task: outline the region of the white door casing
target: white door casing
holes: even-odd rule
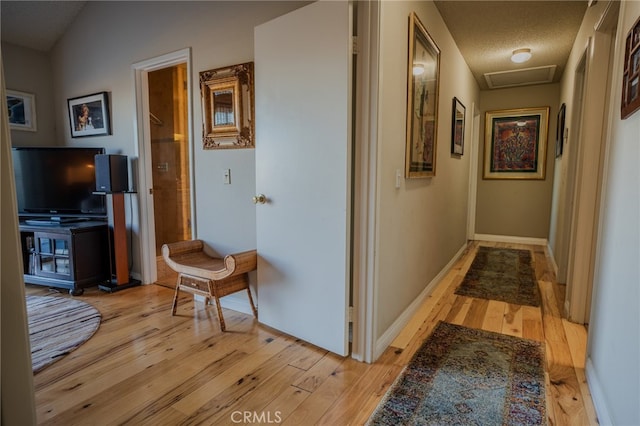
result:
[[[138,160],[138,185],[136,189],[139,206],[140,234],[140,252],[142,279],[143,284],[155,282],[157,278],[156,261],[154,208],[152,189],[151,138],[149,124],[149,118],[148,73],[154,71],[183,63],[187,63],[187,86],[188,122],[193,124],[191,77],[191,52],[190,47],[132,64],[136,103],[136,121],[134,122]],[[194,189],[193,174],[193,136],[192,125],[188,124],[187,128],[190,147],[189,152],[190,187]],[[195,209],[194,191],[191,191],[191,227],[192,236],[197,236],[196,223],[194,215]]]

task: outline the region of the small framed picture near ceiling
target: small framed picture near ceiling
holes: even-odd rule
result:
[[[405,178],[418,178],[435,176],[436,170],[436,162],[439,76],[440,54],[439,49],[424,27],[415,13],[411,13],[409,20],[409,47],[407,101],[407,116]]]
[[[463,155],[464,147],[465,118],[466,108],[457,97],[453,97],[452,118],[452,138],[451,153],[455,155]]]
[[[545,179],[545,169],[548,133],[549,107],[530,108],[490,111],[485,114],[485,140],[484,179]]]
[[[6,102],[8,113],[8,117],[10,129],[29,131],[37,131],[36,120],[36,112],[35,97],[33,94],[11,90],[6,90]]]
[[[625,119],[631,115],[640,108],[640,17],[628,33],[625,44],[625,56],[623,76],[623,87],[621,111],[621,118]]]
[[[109,115],[108,96],[107,91],[94,94],[68,99],[68,111],[72,138],[94,136],[111,135]]]

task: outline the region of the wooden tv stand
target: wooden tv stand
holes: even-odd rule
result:
[[[108,226],[106,222],[90,220],[76,222],[55,224],[44,222],[37,225],[37,221],[28,223],[21,221],[19,226],[24,267],[24,279],[26,283],[68,289],[71,295],[81,295],[84,288],[94,286],[110,280],[110,259]]]

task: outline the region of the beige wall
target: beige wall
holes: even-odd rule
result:
[[[394,323],[400,316],[418,297],[466,243],[466,230],[468,206],[473,106],[478,104],[479,89],[433,2],[396,2],[386,1],[381,3],[380,36],[380,63],[377,190],[378,202],[376,245],[377,251],[376,336],[380,337],[393,328]],[[436,172],[436,177],[417,179],[402,179],[400,188],[395,187],[396,170],[404,171],[405,149],[408,31],[408,17],[414,10],[441,51]],[[460,157],[450,155],[452,98],[456,96],[466,106],[465,153]]]
[[[577,146],[579,142],[577,137],[578,131],[572,126],[581,112],[577,110],[579,103],[574,97],[576,81],[576,70],[589,45],[590,40],[594,34],[594,27],[601,17],[609,2],[599,2],[587,9],[580,29],[576,37],[572,51],[568,59],[561,85],[560,99],[559,104],[566,103],[566,122],[569,129],[562,156],[555,159],[553,167],[556,175],[554,186],[549,233],[549,246],[557,266],[557,275],[560,282],[566,282],[568,261],[570,224],[573,199],[569,185],[572,180],[570,174],[575,175],[575,171],[569,172],[569,166],[571,162],[571,155],[577,155]],[[602,120],[601,116],[594,119]]]
[[[478,161],[476,219],[475,234],[538,238],[547,239],[549,227],[554,174],[553,163],[555,156],[555,136],[560,88],[559,84],[540,85],[482,91],[480,97],[480,147]],[[483,180],[483,174],[485,139],[485,112],[496,110],[544,106],[550,107],[546,163],[546,175],[544,180]]]
[[[63,143],[56,133],[56,123],[53,111],[53,97],[51,63],[48,54],[2,42],[2,56],[5,64],[5,77],[8,90],[13,90],[35,94],[36,116],[36,131],[11,130],[12,146],[51,146]],[[20,64],[14,67],[13,64]]]

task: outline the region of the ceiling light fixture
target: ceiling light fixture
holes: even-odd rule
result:
[[[527,61],[531,58],[532,54],[531,53],[531,49],[527,48],[523,48],[521,49],[517,49],[512,52],[512,54],[511,61],[515,63],[522,63]]]
[[[423,74],[425,72],[425,68],[423,64],[418,63],[414,63],[412,72],[414,76],[418,76]]]

